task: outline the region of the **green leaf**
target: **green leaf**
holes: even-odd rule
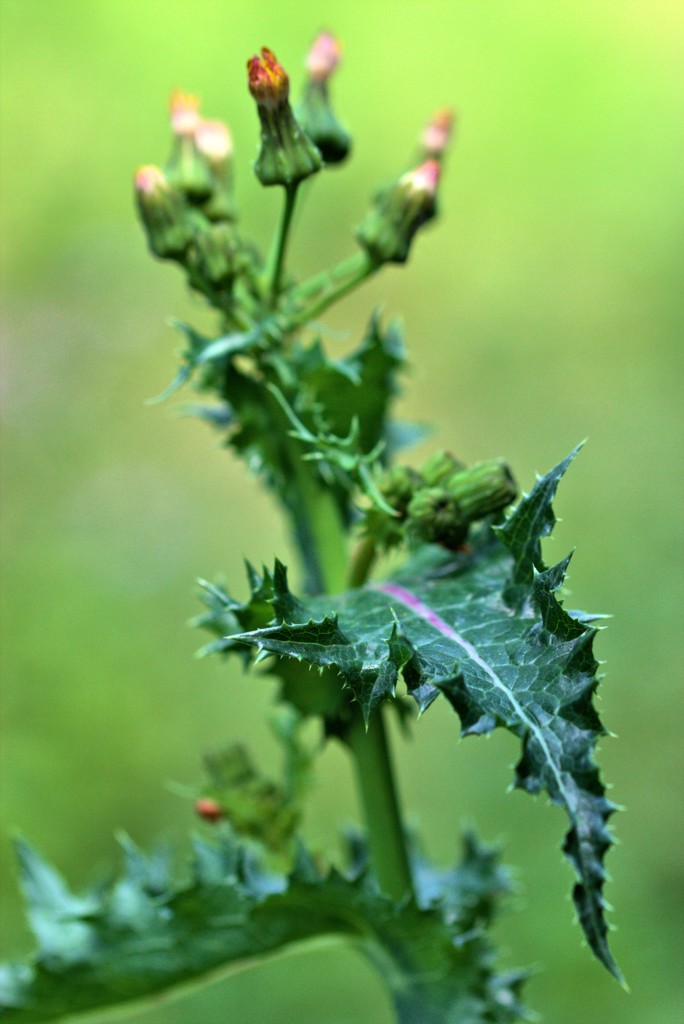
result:
[[[378,314],[372,317],[365,337],[357,348],[340,360],[331,359],[318,341],[307,348],[301,346],[294,350],[292,359],[294,378],[297,383],[296,413],[312,432],[330,434],[341,438],[348,435],[357,421],[359,451],[364,454],[371,452],[378,444],[387,442],[389,408],[398,391],[397,376],[405,368],[405,355],[401,328],[397,322],[390,323],[387,329],[383,331]]]
[[[122,877],[81,897],[72,896],[61,880],[26,843],[20,846],[22,877],[38,948],[31,963],[0,966],[0,1013],[9,1024],[33,1024],[149,997],[182,983],[313,938],[333,935],[353,941],[385,977],[402,1024],[507,1024],[525,1017],[518,996],[524,973],[496,974],[492,950],[482,931],[508,885],[494,853],[469,838],[462,864],[448,872],[438,872],[423,862],[417,872],[419,903],[394,904],[380,893],[357,848],[357,867],[349,874],[321,870],[303,849],[291,876],[268,874],[226,835],[213,844],[196,838],[191,877],[184,885],[172,882],[155,857],[147,858],[127,839]],[[57,913],[80,933],[78,942],[64,926],[47,936],[43,924]]]
[[[186,346],[182,354],[182,363],[175,378],[167,388],[158,395],[148,400],[147,404],[158,404],[170,397],[188,381],[199,367],[205,367],[231,356],[252,351],[263,342],[266,328],[260,324],[251,331],[241,332],[234,332],[216,339],[209,339],[184,322],[174,319],[172,323],[186,338]],[[213,386],[214,380],[211,374],[205,385]]]
[[[573,894],[581,926],[594,953],[617,978],[620,974],[608,947],[602,890],[605,877],[603,858],[612,841],[606,822],[616,808],[607,798],[592,756],[595,744],[604,731],[592,704],[598,666],[591,649],[596,631],[586,616],[566,611],[557,599],[569,558],[548,570],[541,560],[541,539],[549,534],[555,521],[550,501],[574,453],[539,481],[500,528],[484,528],[473,538],[472,549],[455,554],[436,548],[423,548],[394,578],[331,598],[316,598],[303,603],[298,617],[276,616],[273,624],[232,636],[233,643],[252,644],[259,650],[337,671],[367,718],[377,706],[394,695],[399,672],[422,713],[441,691],[460,716],[463,735],[483,734],[502,726],[520,738],[522,749],[514,784],[530,793],[544,792],[566,811],[570,825],[563,847],[579,878]]]

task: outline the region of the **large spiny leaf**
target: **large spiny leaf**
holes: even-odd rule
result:
[[[303,850],[291,876],[266,874],[226,835],[215,844],[196,839],[192,877],[184,886],[172,882],[164,857],[147,857],[126,839],[124,873],[120,878],[81,897],[72,895],[60,877],[24,842],[19,848],[22,881],[39,950],[30,964],[0,964],[0,1017],[9,1024],[36,1024],[147,997],[202,976],[319,936],[334,935],[354,941],[385,977],[402,1024],[511,1024],[526,1017],[517,997],[524,973],[496,974],[493,968],[493,953],[483,931],[507,886],[507,877],[492,851],[467,838],[464,861],[449,872],[438,872],[423,863],[417,875],[417,901],[396,905],[379,893],[362,853],[350,875],[320,870]]]
[[[459,714],[464,735],[482,734],[502,725],[521,739],[522,749],[514,784],[531,793],[546,791],[553,802],[564,808],[571,824],[563,847],[579,878],[573,894],[581,926],[595,955],[619,978],[619,971],[608,948],[603,895],[603,857],[612,840],[605,823],[616,808],[607,798],[591,755],[603,730],[592,704],[597,665],[591,649],[595,633],[588,617],[565,611],[555,595],[562,584],[569,559],[547,569],[541,560],[541,539],[550,533],[555,521],[551,504],[558,483],[575,452],[535,484],[501,528],[481,530],[470,551],[455,555],[431,547],[420,552],[394,578],[331,598],[317,598],[304,603],[298,618],[276,615],[273,624],[234,636],[232,642],[255,645],[259,650],[337,670],[367,718],[383,700],[393,697],[400,672],[422,712],[441,691]]]

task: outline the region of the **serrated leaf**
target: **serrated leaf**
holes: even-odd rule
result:
[[[395,321],[383,331],[378,315],[374,315],[360,345],[343,359],[332,360],[318,341],[308,348],[298,348],[293,357],[296,367],[297,395],[295,411],[314,434],[323,431],[338,437],[345,437],[351,432],[354,419],[358,424],[358,444],[360,453],[368,454],[380,443],[386,443],[389,407],[397,392],[397,376],[406,364],[401,328]]]
[[[570,824],[563,849],[579,876],[573,894],[581,926],[594,953],[617,978],[620,974],[608,948],[602,889],[605,877],[603,858],[612,840],[605,823],[616,808],[607,798],[592,756],[596,742],[603,730],[591,700],[597,683],[592,645],[596,631],[583,616],[565,611],[555,595],[564,580],[568,559],[547,570],[541,559],[541,538],[548,536],[555,520],[550,501],[574,453],[538,482],[495,534],[485,527],[474,539],[471,552],[457,556],[434,548],[422,551],[391,579],[332,598],[316,598],[303,603],[300,620],[278,622],[232,638],[274,654],[337,670],[368,718],[379,703],[393,695],[399,670],[422,711],[442,692],[460,715],[463,735],[485,734],[499,725],[520,738],[522,749],[514,784],[530,793],[544,792],[567,812]]]
[[[174,319],[171,324],[182,333],[186,340],[186,346],[182,354],[182,363],[173,381],[158,395],[148,400],[147,404],[158,404],[169,398],[187,382],[198,368],[229,356],[251,351],[263,339],[263,328],[260,326],[249,332],[235,332],[217,339],[209,339],[184,322]]]
[[[541,540],[551,534],[556,522],[552,504],[560,480],[581,448],[580,443],[566,458],[543,477],[538,479],[531,493],[524,498],[502,526],[495,526],[494,529],[513,556],[513,567],[504,594],[508,603],[516,605],[528,594],[533,577],[534,569],[542,566],[541,551]]]
[[[473,878],[477,878],[478,899],[492,905],[501,897],[502,885],[486,849],[472,842],[462,865],[448,873],[450,892],[448,905],[443,893],[445,872],[430,880],[430,867],[423,863],[421,879],[426,889],[422,909],[414,902],[397,905],[381,895],[367,869],[347,875],[321,870],[303,848],[290,877],[268,874],[228,837],[214,844],[195,838],[192,877],[182,886],[168,881],[162,890],[150,891],[148,870],[151,860],[138,852],[126,857],[124,876],[84,897],[75,897],[59,882],[58,904],[69,904],[72,923],[83,931],[77,957],[64,931],[65,951],[51,939],[46,948],[38,931],[39,948],[31,964],[0,965],[0,1012],[8,1024],[35,1024],[149,997],[187,981],[312,938],[333,935],[353,941],[385,977],[402,1024],[510,1024],[525,1017],[517,996],[524,974],[495,974],[491,946],[477,927],[472,905]],[[53,891],[55,874],[26,844],[23,851],[49,891]],[[45,901],[39,890],[28,886],[29,909],[35,912],[32,900]]]

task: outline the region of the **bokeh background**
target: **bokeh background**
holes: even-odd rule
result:
[[[166,323],[171,313],[209,327],[210,321],[175,269],[150,260],[131,208],[131,177],[136,166],[168,155],[167,96],[175,85],[201,94],[205,115],[228,119],[236,141],[242,221],[263,244],[269,239],[280,196],[262,192],[251,174],[258,122],[245,86],[244,60],[263,44],[271,45],[298,83],[304,50],[317,29],[330,26],[344,41],[346,58],[335,88],[337,109],[355,133],[354,161],[316,181],[299,216],[291,264],[305,274],[353,251],[351,234],[374,187],[405,168],[425,117],[445,103],[460,110],[461,128],[444,183],[441,222],[420,237],[408,269],[390,269],[330,314],[332,349],[343,352],[376,304],[404,317],[414,367],[400,413],[438,426],[427,450],[447,445],[469,460],[503,454],[525,488],[587,434],[590,441],[561,488],[556,508],[563,518],[548,554],[555,559],[575,545],[571,604],[615,615],[597,648],[607,663],[599,710],[619,739],[603,741],[599,757],[614,798],[629,809],[614,822],[621,845],[609,854],[615,951],[633,990],[626,995],[583,949],[568,897],[572,875],[558,850],[565,822],[545,801],[506,791],[517,746],[507,735],[460,743],[454,713],[436,705],[396,752],[404,799],[435,858],[453,859],[463,824],[476,823],[485,839],[501,839],[521,882],[513,911],[498,928],[505,963],[537,965],[527,1001],[553,1024],[663,1024],[681,1011],[681,647],[681,427],[683,30],[681,6],[671,2],[335,0],[253,3],[212,0],[1,0],[4,563],[2,811],[3,952],[17,955],[30,947],[16,892],[8,834],[21,829],[78,885],[116,864],[115,830],[124,829],[145,846],[161,836],[181,847],[193,822],[190,808],[165,783],[198,781],[200,752],[229,739],[248,739],[268,768],[277,760],[264,720],[271,688],[215,661],[192,661],[201,637],[184,626],[197,607],[192,581],[220,572],[244,595],[242,560],[288,559],[289,541],[268,499],[201,423],[177,415],[183,402],[145,406],[173,376],[179,339]],[[341,945],[270,961],[193,994],[122,1015],[140,1024],[391,1021],[383,990],[365,962]],[[357,817],[349,765],[333,746],[325,755],[307,826],[310,843],[335,857],[337,827]]]

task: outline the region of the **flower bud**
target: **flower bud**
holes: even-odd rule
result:
[[[517,487],[509,467],[501,460],[490,460],[475,465],[465,470],[456,473],[447,481],[446,486],[452,498],[457,501],[463,515],[467,521],[474,521],[503,510],[516,498]]]
[[[439,161],[430,159],[403,175],[399,180],[376,196],[374,205],[356,232],[357,240],[377,264],[388,262],[403,263],[407,260],[412,240],[417,230],[436,215],[436,193],[441,170]]]
[[[166,175],[170,183],[187,197],[192,202],[202,202],[210,196],[213,188],[213,178],[208,162],[198,151],[195,135],[200,122],[199,109],[199,100],[196,96],[175,90],[171,95],[170,102],[171,125],[174,136],[172,152],[165,168]]]
[[[233,192],[233,149],[232,140],[228,128],[223,122],[200,119],[194,134],[197,151],[205,160],[213,177],[213,191],[203,208],[203,212],[211,221],[236,220]]]
[[[227,222],[209,224],[204,230],[197,231],[186,255],[186,264],[190,274],[191,284],[195,281],[207,283],[225,292],[230,290],[236,277],[244,267],[245,261],[240,242],[233,225]]]
[[[321,153],[299,125],[292,112],[289,102],[289,78],[271,50],[262,47],[261,57],[254,56],[247,62],[249,90],[256,102],[261,126],[261,148],[254,167],[256,175],[264,186],[279,184],[291,186],[321,169],[322,163]]]
[[[218,801],[212,798],[207,797],[196,799],[194,806],[195,812],[206,821],[213,823],[217,822],[224,817],[224,811]]]
[[[296,110],[297,118],[305,132],[318,148],[327,164],[339,163],[347,156],[351,148],[351,138],[334,115],[329,98],[328,81],[340,61],[341,49],[335,37],[328,33],[322,33],[316,38],[309,51],[306,63],[308,76],[302,99]]]
[[[307,55],[306,64],[306,69],[310,80],[320,83],[326,82],[338,66],[341,58],[341,48],[339,42],[331,33],[323,32],[316,37]]]
[[[420,137],[421,148],[425,159],[441,159],[450,141],[455,120],[453,110],[444,108],[437,111],[426,125]]]
[[[405,517],[408,506],[415,491],[423,485],[423,476],[409,466],[395,466],[385,472],[378,483],[378,488],[386,501],[401,517]]]
[[[414,543],[437,543],[453,550],[457,549],[464,541],[467,535],[468,523],[458,503],[444,486],[422,488],[416,492],[408,507],[408,537]]]
[[[145,165],[136,172],[134,183],[138,211],[146,232],[150,249],[160,258],[178,258],[183,255],[192,237],[192,227],[184,199],[169,183],[161,169],[152,165]]]
[[[420,473],[425,484],[430,487],[439,485],[445,482],[458,471],[464,470],[466,466],[449,452],[441,450],[433,454],[420,468]]]
[[[408,507],[408,536],[415,542],[438,543],[450,549],[458,548],[466,538],[469,524],[502,510],[513,501],[517,492],[515,482],[508,467],[500,460],[490,460],[452,474],[448,479],[435,486],[424,487],[416,492]]]
[[[402,543],[404,539],[405,523],[408,507],[415,492],[424,485],[420,474],[409,466],[395,466],[383,473],[377,481],[378,490],[387,503],[397,515],[391,515],[382,508],[374,504],[364,512],[363,533],[370,538],[378,548],[388,550]]]

